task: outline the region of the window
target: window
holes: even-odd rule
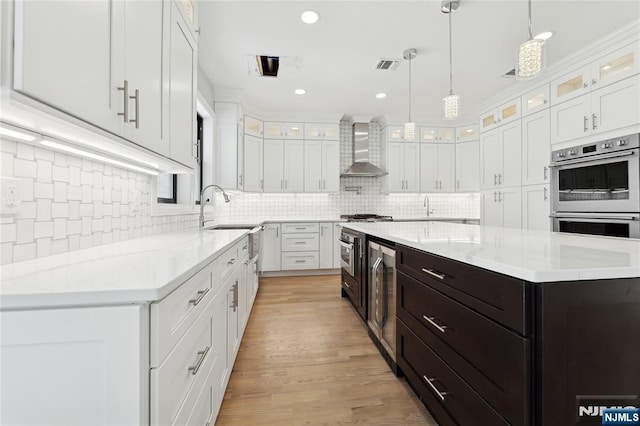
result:
[[[203,185],[203,147],[204,143],[203,133],[204,121],[202,116],[198,112],[197,117],[197,134],[196,151],[197,149],[196,157],[197,163],[195,181],[195,204],[200,205],[200,195]]]
[[[176,204],[177,202],[177,174],[164,174],[157,177],[157,203]]]

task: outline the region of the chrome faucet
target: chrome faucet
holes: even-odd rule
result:
[[[428,196],[425,196],[424,205],[424,206],[426,209],[426,216],[428,217],[435,211],[430,209],[430,200]]]
[[[225,203],[229,203],[230,199],[228,195],[223,188],[215,184],[211,184],[204,187],[200,194],[200,214],[199,218],[200,228],[203,228],[205,223],[204,218],[204,207],[209,199],[204,200],[204,194],[207,189],[212,187],[217,188],[221,191],[224,198]],[[215,195],[215,189],[213,193]],[[213,205],[213,199],[212,201],[212,207]]]

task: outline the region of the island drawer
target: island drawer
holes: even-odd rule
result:
[[[453,368],[459,376],[463,379],[493,407],[503,415],[511,424],[520,425],[528,424],[530,410],[528,403],[530,392],[530,383],[529,372],[531,355],[530,340],[524,338],[448,297],[427,285],[421,283],[399,271],[397,282],[398,289],[397,300],[397,316],[403,322],[424,342]]]
[[[455,372],[427,345],[423,342],[408,328],[399,320],[397,326],[397,357],[399,366],[403,371],[408,372],[407,376],[411,381],[412,386],[417,390],[421,398],[431,408],[441,424],[480,425],[505,425],[509,424],[476,392]],[[438,416],[441,407],[448,415],[443,419]],[[452,418],[453,422],[449,423]]]
[[[281,250],[284,252],[293,251],[319,251],[319,234],[315,233],[300,233],[298,234],[282,234]]]
[[[525,282],[487,270],[404,246],[398,245],[396,249],[398,270],[446,294],[461,303],[524,335],[530,333],[527,318],[529,298],[529,290]]]
[[[282,270],[294,270],[315,269],[319,269],[319,256],[318,252],[282,252]]]
[[[319,223],[282,223],[282,234],[293,233],[319,233]]]
[[[158,302],[151,303],[150,310],[151,332],[151,367],[158,366],[196,320],[216,291],[213,287],[212,274],[214,262],[204,268],[167,296]]]

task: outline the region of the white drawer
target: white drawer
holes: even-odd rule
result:
[[[208,311],[211,307],[210,303],[207,308],[158,368],[151,368],[150,378],[151,402],[151,424],[170,424],[179,412],[188,393],[202,377],[208,376],[214,364],[214,351],[212,347],[212,325],[211,316]]]
[[[315,233],[302,233],[298,234],[282,234],[281,248],[282,252],[295,251],[319,251],[319,234]]]
[[[238,253],[239,259],[244,259],[249,256],[249,242],[248,238],[245,238],[239,242],[237,246],[238,246]]]
[[[196,382],[186,398],[174,420],[171,425],[180,426],[203,425],[213,424],[214,417],[219,407],[218,395],[217,390],[214,385],[214,378],[213,374],[216,364],[222,362],[217,358],[212,361],[210,370],[202,372],[201,378],[196,379]]]
[[[158,366],[195,321],[216,292],[212,287],[212,272],[214,268],[214,263],[208,265],[161,301],[151,303],[151,330],[150,337],[151,341],[150,362],[151,367]]]
[[[239,262],[239,245],[236,244],[229,249],[214,261],[214,267],[213,282],[216,287],[221,285],[225,281],[226,277],[232,273]]]
[[[281,228],[282,226],[282,234],[293,233],[319,233],[319,223],[282,223]]]
[[[316,252],[289,252],[285,253],[282,253],[282,270],[294,270],[315,269],[319,269],[319,254]]]

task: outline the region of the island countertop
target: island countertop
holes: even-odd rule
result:
[[[640,278],[640,240],[550,232],[439,222],[379,222],[375,223],[345,223],[344,227],[376,237],[471,265],[532,282],[548,282],[626,278]]]
[[[3,266],[0,287],[0,309],[21,309],[62,306],[97,305],[144,303],[162,299],[194,274],[216,258],[247,234],[246,230],[227,230],[205,231],[194,229],[144,237]]]

